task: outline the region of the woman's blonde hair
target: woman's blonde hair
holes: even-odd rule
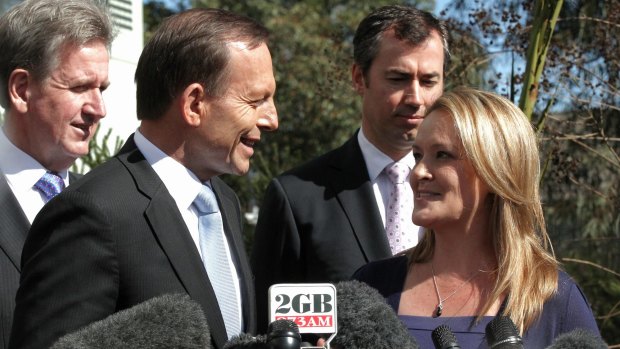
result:
[[[509,316],[522,332],[529,327],[540,314],[544,303],[557,290],[558,266],[547,233],[539,193],[540,162],[536,135],[528,119],[514,104],[499,95],[470,88],[458,88],[443,95],[428,111],[441,110],[447,112],[453,120],[456,132],[462,143],[466,156],[473,166],[477,174],[490,189],[491,200],[490,227],[498,267],[496,283],[483,307],[482,314],[486,313],[494,302],[504,293],[509,296],[503,313]],[[427,262],[432,256],[435,244],[434,232],[428,230],[423,239],[410,254],[410,263]]]

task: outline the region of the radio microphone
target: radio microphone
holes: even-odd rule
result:
[[[211,338],[205,316],[200,305],[183,294],[166,294],[151,299],[127,309],[115,313],[101,320],[95,322],[75,332],[66,335],[57,340],[51,349],[76,349],[85,348],[96,349],[119,348],[168,348],[191,349],[204,349],[211,348]]]
[[[565,333],[557,337],[552,344],[546,349],[605,349],[609,347],[602,339],[590,331],[583,329],[576,329],[571,332]]]
[[[436,349],[460,349],[460,347],[455,336],[452,331],[450,327],[446,325],[441,325],[432,331],[432,338],[434,345]]]
[[[269,349],[269,346],[267,344],[267,340],[265,335],[252,336],[251,334],[242,333],[234,336],[224,344],[223,349]]]
[[[297,324],[293,321],[281,319],[270,323],[268,328],[267,343],[271,349],[300,349],[301,341],[301,336]]]
[[[340,282],[335,285],[329,284],[280,284],[272,285],[269,291],[270,320],[286,319],[294,321],[298,325],[300,334],[322,334],[330,337],[325,340],[324,348],[329,349],[332,344],[334,348],[343,349],[365,349],[369,348],[378,349],[418,349],[419,347],[397,315],[377,290],[361,282],[353,280]],[[301,349],[316,349],[321,347],[307,347],[303,342]]]
[[[523,342],[515,325],[509,317],[505,316],[497,316],[486,326],[485,330],[487,343],[490,349],[523,349]]]
[[[399,318],[396,313],[386,302],[383,296],[375,289],[362,282],[353,280],[351,281],[343,281],[336,284],[338,300],[337,308],[338,326],[338,332],[332,342],[334,348],[355,349],[366,349],[370,348],[377,349],[419,349],[418,345]]]

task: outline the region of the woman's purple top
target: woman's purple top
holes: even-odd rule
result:
[[[542,313],[538,319],[524,334],[522,339],[525,348],[540,349],[548,347],[553,343],[553,339],[562,334],[580,328],[588,330],[600,337],[600,333],[587,300],[577,284],[564,272],[560,270],[559,273],[557,293],[544,304]],[[494,318],[490,316],[485,317],[479,322],[475,324],[475,317],[444,317],[398,316],[406,326],[421,348],[434,348],[431,336],[433,330],[443,324],[448,325],[454,333],[460,347],[464,349],[487,348],[485,336],[486,325]],[[375,288],[382,294],[393,309],[397,312],[408,268],[407,256],[399,256],[369,263],[354,273],[353,278],[366,283]]]

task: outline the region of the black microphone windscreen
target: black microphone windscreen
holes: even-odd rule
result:
[[[242,333],[242,334],[233,337],[228,341],[224,345],[223,349],[270,349],[267,343],[266,335],[250,336],[252,335]]]
[[[446,325],[441,325],[432,331],[432,338],[434,345],[436,349],[460,349],[457,340],[450,327]]]
[[[515,325],[509,317],[505,316],[497,316],[485,327],[486,339],[487,343],[490,349],[516,348],[515,349],[523,348],[523,342]]]
[[[417,344],[391,307],[386,302],[376,289],[358,281],[353,280],[336,283],[337,299],[337,313],[338,333],[331,343],[332,347],[351,349],[391,349],[395,348],[406,349],[415,349],[420,348]]]
[[[301,344],[301,337],[298,326],[296,323],[290,320],[282,319],[271,322],[268,327],[267,342],[273,349],[299,349]]]
[[[284,319],[282,319],[271,322],[268,327],[268,334],[287,333],[293,333],[299,336],[299,329],[297,324],[293,321]]]
[[[548,349],[607,349],[608,345],[598,336],[587,330],[583,329],[577,329],[561,335],[557,337]]]
[[[156,297],[127,309],[115,313],[102,320],[93,323],[73,333],[61,337],[50,349],[76,349],[131,348],[144,348],[148,349],[163,348],[206,349],[211,348],[209,330],[205,316],[200,305],[190,299],[188,295],[174,294],[169,294]]]

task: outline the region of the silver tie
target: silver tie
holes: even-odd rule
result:
[[[224,236],[222,220],[215,195],[211,188],[207,185],[203,185],[201,190],[193,203],[199,213],[199,243],[204,265],[208,275],[210,282],[213,287],[225,324],[227,333],[229,338],[240,333],[241,333],[240,314],[241,309],[235,292],[234,281],[236,277],[228,261],[225,250],[227,246]]]

